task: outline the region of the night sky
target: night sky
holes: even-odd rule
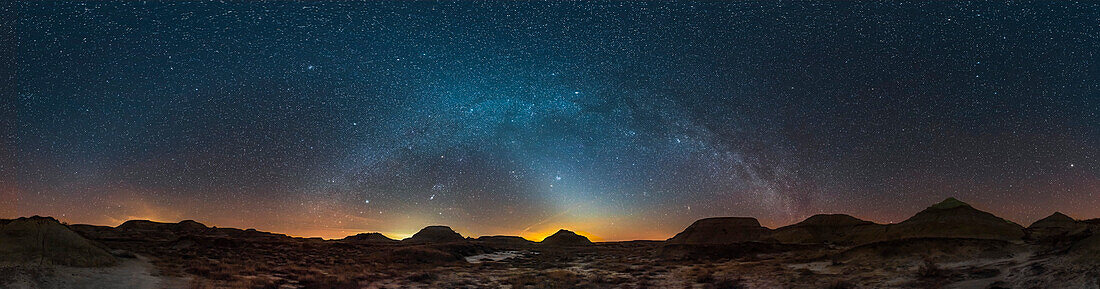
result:
[[[128,219],[197,220],[206,224],[330,238],[373,231],[404,238],[427,225],[446,224],[465,235],[515,234],[538,240],[562,227],[602,240],[666,239],[701,217],[754,216],[769,228],[789,224],[817,213],[844,213],[879,222],[897,222],[946,197],[956,197],[976,207],[1026,225],[1057,210],[1078,218],[1100,218],[1100,2],[976,3],[827,2],[823,3],[436,2],[307,3],[299,2],[19,2],[3,4],[4,93],[14,100],[5,111],[5,172],[0,217],[50,215],[67,222],[116,225]]]

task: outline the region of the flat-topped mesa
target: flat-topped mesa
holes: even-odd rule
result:
[[[587,246],[593,244],[587,237],[580,235],[568,230],[561,229],[543,240],[540,244],[554,246]]]
[[[127,231],[162,231],[185,232],[201,232],[209,229],[209,227],[194,220],[186,220],[175,223],[158,222],[147,220],[129,220],[116,227],[116,229]]]
[[[165,241],[174,240],[184,236],[205,235],[213,233],[218,229],[208,227],[201,223],[191,220],[186,220],[175,223],[159,222],[147,220],[129,220],[115,227],[87,225],[71,225],[68,227],[87,238],[97,240],[156,240]]]
[[[396,242],[396,240],[390,238],[380,233],[374,232],[369,233],[361,233],[343,238],[342,240],[347,241],[361,243],[389,243]]]
[[[754,241],[758,241],[771,231],[768,228],[762,227],[757,219],[749,217],[716,217],[697,220],[683,231],[668,240],[668,244],[727,244]]]
[[[844,214],[818,214],[810,217],[803,221],[786,227],[806,227],[829,226],[852,226],[874,224],[873,222],[868,221],[856,218],[852,216]]]
[[[1023,227],[1019,225],[986,212],[974,208],[970,205],[953,198],[948,198],[943,201],[925,209],[908,219],[895,225],[891,225],[886,235],[886,239],[919,238],[923,237],[944,238],[966,238],[1012,240],[1017,240],[1022,238],[1024,234]]]
[[[766,238],[782,243],[825,243],[845,245],[850,245],[874,241],[875,237],[885,232],[885,225],[878,224],[843,214],[819,214],[810,217],[801,222],[776,229]]]
[[[448,226],[428,226],[419,231],[411,237],[403,240],[404,242],[423,243],[435,243],[458,242],[466,241],[466,239],[458,233],[454,231]]]

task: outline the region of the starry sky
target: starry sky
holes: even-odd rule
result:
[[[563,227],[600,240],[666,239],[701,217],[754,216],[773,229],[818,213],[844,213],[879,222],[897,222],[949,196],[1025,225],[1058,210],[1077,218],[1100,218],[1100,2],[984,2],[436,2],[92,2],[18,1],[2,5],[5,104],[1,217],[48,215],[73,223],[116,225],[128,219],[197,220],[207,224],[331,238],[375,230],[400,239],[427,225],[446,224],[465,235],[511,234],[538,240]]]

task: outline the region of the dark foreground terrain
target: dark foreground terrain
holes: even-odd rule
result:
[[[795,225],[774,229],[764,228],[753,218],[722,218],[702,219],[667,241],[596,242],[564,230],[538,243],[508,236],[463,237],[444,226],[430,226],[408,239],[397,241],[375,233],[355,235],[339,240],[300,238],[251,230],[209,227],[191,220],[173,224],[131,220],[117,227],[63,224],[49,217],[35,217],[0,221],[0,287],[7,288],[1100,288],[1100,222],[1096,220],[1077,220],[1057,213],[1025,228],[949,198],[898,224],[876,224],[844,215],[817,215]]]

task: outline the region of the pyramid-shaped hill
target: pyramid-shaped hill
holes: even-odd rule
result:
[[[346,241],[360,243],[392,243],[397,241],[390,238],[380,233],[374,232],[370,233],[362,233],[346,237],[341,240]]]
[[[697,220],[683,231],[668,240],[668,244],[728,244],[753,241],[759,241],[771,231],[768,228],[762,227],[757,219],[749,217],[719,217],[715,218],[708,218]]]
[[[1039,228],[1050,227],[1061,228],[1070,227],[1078,225],[1084,225],[1076,220],[1060,212],[1056,212],[1051,215],[1042,219],[1038,220],[1031,224],[1028,228]]]
[[[587,237],[580,235],[568,230],[560,229],[559,231],[541,241],[540,244],[554,246],[587,246],[593,244]]]
[[[1075,235],[1080,235],[1087,232],[1089,228],[1088,224],[1084,222],[1076,220],[1060,212],[1056,212],[1051,215],[1042,219],[1038,220],[1033,223],[1026,229],[1027,235],[1030,239],[1045,239]]]
[[[113,265],[117,263],[117,259],[109,254],[104,248],[74,232],[53,218],[36,216],[27,218],[0,221],[0,262],[29,263],[46,262],[50,264],[81,267],[93,267]]]
[[[949,198],[941,202],[929,207],[906,220],[895,225],[891,225],[886,234],[886,239],[923,238],[965,238],[1011,240],[1021,239],[1024,235],[1024,227],[986,212],[974,208],[968,204],[953,198]]]
[[[459,242],[465,241],[465,238],[447,226],[429,226],[422,229],[411,237],[403,240],[404,242],[419,243],[436,243]]]
[[[886,226],[863,220],[844,214],[819,214],[810,217],[803,221],[795,224],[779,228],[771,232],[767,239],[773,240],[782,243],[826,243],[844,245],[860,244],[874,241],[887,231]]]

